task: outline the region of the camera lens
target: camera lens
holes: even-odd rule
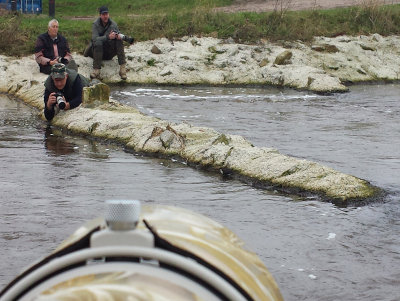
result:
[[[133,38],[128,36],[124,36],[124,41],[129,42],[127,43],[133,44],[134,40]]]
[[[58,104],[59,108],[62,110],[64,110],[66,105],[64,101],[60,101]]]
[[[62,110],[64,110],[66,106],[66,104],[62,96],[58,95],[59,96],[56,96],[57,103],[59,108]]]

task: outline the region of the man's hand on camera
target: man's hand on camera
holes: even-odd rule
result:
[[[49,110],[51,110],[53,108],[57,101],[56,102],[56,97],[54,92],[50,94],[48,98],[47,104],[46,105]]]
[[[51,66],[55,64],[58,63],[58,58],[53,59],[55,60],[50,60],[49,63],[50,67]]]
[[[110,40],[118,38],[117,37],[117,33],[113,31],[111,31],[109,35],[109,38]]]
[[[53,92],[49,95],[48,100],[46,105],[49,110],[51,110],[54,106],[58,106],[57,101],[56,94],[57,93]],[[70,109],[70,105],[69,102],[67,102],[64,96],[63,97],[65,104],[65,108],[62,110],[68,110]]]

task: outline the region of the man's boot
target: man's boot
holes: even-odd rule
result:
[[[100,69],[93,69],[92,73],[90,74],[90,78],[92,79],[96,78],[101,80],[100,71]]]
[[[121,63],[120,68],[119,74],[122,80],[126,80],[127,79],[126,70],[126,64],[122,64]]]

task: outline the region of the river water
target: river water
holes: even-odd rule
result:
[[[174,122],[186,121],[194,125],[211,127],[221,132],[242,135],[257,146],[275,147],[282,153],[318,162],[369,181],[387,191],[387,197],[379,202],[359,207],[340,208],[313,198],[304,199],[271,191],[263,191],[234,180],[228,180],[217,174],[191,168],[173,160],[149,158],[126,152],[121,146],[80,138],[48,126],[37,117],[37,113],[20,102],[0,94],[0,288],[9,282],[22,268],[45,255],[84,222],[102,214],[104,199],[138,199],[143,202],[179,206],[201,213],[225,225],[243,239],[249,248],[258,254],[275,278],[286,300],[400,300],[400,130],[398,96],[400,92],[400,84],[352,86],[349,93],[323,96],[302,92],[269,88],[173,87],[148,87],[130,86],[113,88],[112,97],[126,104],[137,107],[144,113]]]

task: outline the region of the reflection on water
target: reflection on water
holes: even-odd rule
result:
[[[81,139],[77,137],[70,137],[65,134],[61,129],[57,128],[47,125],[44,131],[44,145],[47,151],[49,156],[62,156],[69,155],[75,152],[78,156],[84,154],[89,158],[96,159],[106,159],[109,157],[108,154],[109,149],[107,148],[103,149],[99,144],[92,140],[85,139]]]
[[[53,134],[53,130],[51,126],[47,126],[45,130],[45,147],[49,152],[50,155],[58,156],[67,155],[73,153],[75,149],[75,145],[74,144],[67,141],[61,136],[57,136]]]
[[[142,157],[125,152],[120,147],[69,135],[39,120],[35,111],[0,94],[0,268],[0,287],[4,285],[14,277],[20,269],[52,250],[69,234],[87,220],[99,216],[103,209],[103,201],[107,199],[138,199],[144,202],[180,206],[206,215],[231,229],[259,255],[276,279],[286,300],[398,300],[400,280],[398,265],[400,258],[400,207],[398,170],[400,166],[398,153],[399,125],[393,121],[399,109],[394,98],[396,86],[372,87],[353,87],[351,93],[326,97],[314,96],[292,91],[284,92],[276,90],[226,89],[222,93],[212,89],[200,89],[203,96],[209,95],[210,99],[175,101],[174,94],[181,95],[182,91],[163,87],[171,96],[168,102],[157,97],[150,99],[125,99],[166,119],[190,119],[195,124],[211,126],[223,131],[246,134],[248,138],[266,146],[273,146],[288,153],[296,153],[353,170],[392,192],[387,201],[358,208],[337,208],[331,204],[308,199],[300,202],[288,196],[256,189],[235,181],[228,181],[218,175],[190,168],[180,162]],[[186,90],[188,96],[201,92]],[[250,101],[246,98],[246,94],[252,95]],[[137,88],[127,87],[128,92]],[[122,95],[114,91],[114,97]]]

